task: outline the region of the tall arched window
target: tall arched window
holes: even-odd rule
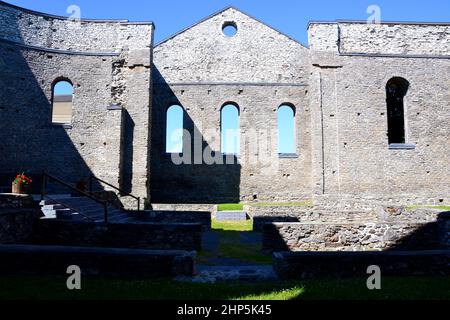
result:
[[[237,105],[231,104],[227,104],[222,107],[221,114],[221,150],[223,154],[239,155],[240,151],[240,143],[239,120],[239,110]]]
[[[178,105],[173,105],[168,108],[166,116],[166,153],[183,153],[183,131],[184,127],[183,123],[184,117],[184,112],[182,107]]]
[[[53,87],[52,108],[52,123],[57,124],[70,124],[72,121],[73,97],[73,85],[67,80],[63,80],[55,83]]]
[[[406,142],[405,129],[405,117],[404,98],[406,95],[409,88],[409,82],[402,78],[398,77],[394,77],[387,82],[386,88],[387,102],[388,124],[388,136],[389,144],[403,144]]]
[[[293,106],[288,105],[284,104],[279,107],[278,112],[278,154],[296,154],[296,141],[295,134],[296,136],[295,123],[295,110]]]

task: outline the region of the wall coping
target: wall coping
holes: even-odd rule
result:
[[[50,14],[29,9],[15,5],[2,1],[0,1],[0,6],[10,7],[11,8],[22,11],[22,12],[34,15],[39,16],[60,20],[70,20],[70,18],[68,17]],[[153,25],[155,24],[151,21],[131,22],[127,19],[80,19],[81,22],[94,23],[116,23],[120,24],[139,25]]]

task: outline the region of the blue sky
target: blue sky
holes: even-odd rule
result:
[[[67,8],[71,5],[79,5],[82,18],[95,18],[128,19],[132,21],[153,21],[156,26],[155,42],[158,42],[227,6],[232,5],[278,29],[305,44],[307,43],[307,27],[308,21],[315,20],[355,19],[364,20],[368,19],[367,9],[371,4],[380,6],[382,20],[409,21],[424,21],[445,22],[450,20],[450,0],[444,0],[342,0],[338,1],[334,0],[126,0],[57,0],[9,0],[7,2],[35,10],[53,14],[67,16]]]
[[[73,87],[69,82],[65,81],[61,81],[54,85],[54,94],[55,96],[62,95],[72,95],[73,93]]]

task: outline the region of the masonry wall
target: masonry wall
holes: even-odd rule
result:
[[[315,194],[341,198],[347,197],[408,203],[425,203],[433,204],[450,201],[449,138],[450,130],[446,123],[450,122],[450,80],[448,76],[450,69],[449,51],[446,46],[448,34],[448,26],[396,25],[370,25],[354,23],[350,24],[319,24],[310,26],[311,53],[313,68],[311,82],[317,84],[314,90],[311,107],[314,111],[314,160]],[[402,77],[411,83],[405,100],[406,143],[413,149],[402,148],[395,150],[389,147],[387,133],[386,83],[393,77]],[[337,26],[341,27],[341,41],[338,32],[334,32]],[[377,37],[377,41],[369,42],[366,38]]]
[[[128,189],[143,197],[147,197],[148,159],[148,132],[150,113],[150,98],[151,80],[150,71],[153,24],[131,24],[127,22],[97,22],[89,21],[75,22],[25,10],[0,2],[0,50],[1,54],[0,83],[2,89],[0,96],[0,138],[3,142],[0,146],[0,174],[4,179],[3,183],[18,173],[24,171],[35,179],[35,189],[39,189],[38,177],[43,169],[72,183],[93,174],[115,185],[129,185]],[[70,126],[53,125],[51,121],[52,89],[56,81],[69,79],[74,89],[72,122]],[[137,143],[131,142],[131,148],[124,150],[122,142],[137,139]]]
[[[278,200],[309,199],[311,194],[310,120],[308,76],[308,57],[306,48],[269,27],[232,8],[222,12],[167,40],[156,46],[154,50],[154,88],[152,150],[152,202],[213,203],[246,200]],[[222,158],[220,147],[220,127],[221,107],[230,102],[237,104],[240,112],[241,155],[234,165],[209,165],[202,162],[189,165],[174,165],[170,155],[165,153],[166,110],[173,104],[180,104],[185,111],[184,128],[192,134],[197,133],[204,139],[203,147]],[[277,108],[285,103],[291,103],[296,109],[296,127],[297,155],[290,158],[279,158],[277,143]],[[222,26],[228,22],[237,25],[237,34],[233,37],[227,37],[222,32]],[[273,144],[265,159],[255,146],[264,143],[270,137]],[[185,138],[184,149],[186,155],[193,146]],[[251,162],[249,155],[256,156],[256,162]]]

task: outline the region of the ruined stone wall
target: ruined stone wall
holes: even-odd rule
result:
[[[385,217],[380,216],[376,218],[369,217],[365,218],[361,217],[359,221],[334,221],[333,216],[326,222],[315,221],[317,222],[266,223],[263,228],[263,245],[265,250],[276,251],[357,251],[390,250],[438,250],[450,248],[449,235],[449,226],[450,220],[449,212],[443,212],[422,209],[402,212],[386,213]]]
[[[367,54],[394,55],[396,54],[450,56],[450,23],[390,23],[386,22],[377,24],[369,24],[362,22],[350,22],[340,21],[336,23],[312,23],[309,27],[309,39],[310,49],[318,51],[338,51],[342,54],[356,54],[360,53]]]
[[[150,27],[151,23],[135,23],[124,20],[86,20],[73,18],[69,19],[32,11],[22,8],[0,1],[0,28],[3,39],[11,41],[15,43],[43,48],[85,52],[115,52],[119,51],[123,48],[128,48],[130,51],[137,50],[147,49],[151,47],[153,28]]]
[[[153,24],[132,24],[124,22],[102,22],[84,21],[77,23],[61,18],[44,15],[20,9],[0,2],[0,55],[1,59],[0,78],[1,89],[0,100],[0,138],[3,142],[0,146],[0,176],[12,176],[23,171],[37,178],[43,169],[72,183],[92,173],[115,185],[130,183],[130,190],[142,197],[147,197],[148,133],[149,129],[151,76],[150,71]],[[74,89],[72,122],[70,126],[53,125],[51,121],[52,105],[52,88],[57,81],[62,79],[71,81]],[[131,149],[123,150],[122,141],[138,140]],[[36,178],[35,193],[40,186]],[[124,127],[125,121],[134,125]],[[122,172],[131,172],[126,178]]]
[[[152,147],[152,198],[156,203],[161,202],[200,202],[213,203],[246,200],[252,200],[254,195],[259,199],[288,201],[295,199],[309,199],[311,194],[310,117],[308,94],[308,57],[306,48],[269,27],[232,8],[216,15],[156,46],[154,50],[154,89]],[[204,164],[174,165],[169,154],[165,154],[165,135],[166,111],[172,104],[179,104],[185,109],[184,128],[192,134],[197,133],[204,139],[203,147],[220,154],[220,133],[221,107],[232,101],[239,106],[241,154],[236,165],[210,165]],[[296,107],[296,124],[297,156],[289,158],[279,158],[277,148],[277,108],[285,103],[289,103]],[[264,161],[251,162],[247,154],[258,155],[257,143],[262,144],[264,135],[275,141]],[[233,37],[228,37],[222,33],[222,26],[228,22],[237,25],[237,34]],[[189,150],[189,141],[184,142],[184,151]]]
[[[450,79],[448,75],[450,70],[449,50],[447,46],[448,26],[426,25],[369,25],[357,24],[319,24],[310,26],[311,62],[314,66],[310,84],[316,84],[312,89],[311,107],[313,111],[313,139],[314,191],[316,195],[330,195],[333,199],[342,198],[370,199],[374,201],[435,204],[450,201],[450,172],[449,168],[450,130],[446,125],[450,120]],[[386,85],[392,77],[402,77],[411,83],[405,100],[406,145],[397,149],[390,148],[388,143],[387,126]],[[375,36],[380,40],[369,42],[363,39]],[[338,25],[342,27],[340,32],[335,32]],[[327,201],[328,197],[321,197],[321,201]]]

